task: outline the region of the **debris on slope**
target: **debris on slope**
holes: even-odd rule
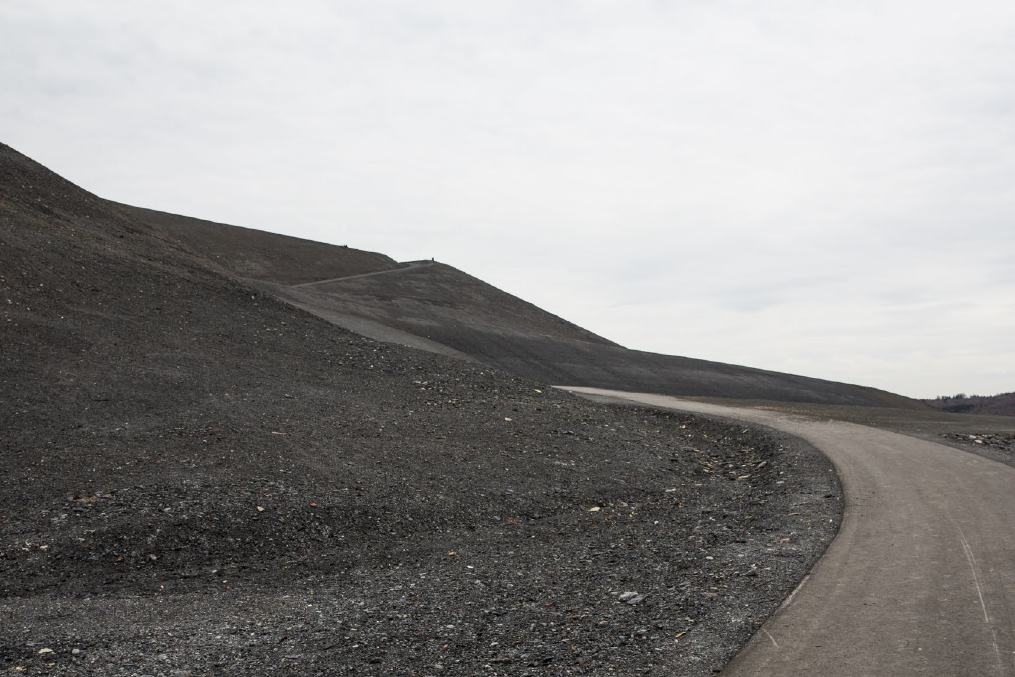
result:
[[[954,445],[967,450],[1015,466],[1015,433],[1007,432],[1000,433],[942,433],[940,438]]]

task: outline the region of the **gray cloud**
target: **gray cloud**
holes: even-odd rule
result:
[[[3,140],[94,192],[119,200],[391,253],[401,259],[437,256],[628,346],[803,372],[923,396],[953,391],[1011,391],[1015,236],[1010,224],[1015,204],[1015,127],[1012,122],[1015,9],[1005,2],[858,2],[831,6],[792,1],[692,3],[624,2],[414,2],[176,3],[158,6],[108,0],[95,2],[8,3],[0,8],[0,76]]]

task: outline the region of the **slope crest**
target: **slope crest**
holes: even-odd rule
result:
[[[332,245],[294,237],[126,205],[116,205],[156,230],[198,252],[239,277],[278,284],[291,285],[380,271],[399,269],[401,265],[386,255],[337,245]]]
[[[297,288],[277,289],[277,293],[294,300],[312,300],[357,315],[371,318],[426,337],[437,333],[477,331],[505,336],[535,336],[620,347],[614,343],[449,265],[432,261],[416,261],[397,271],[383,274],[358,276],[303,285]]]

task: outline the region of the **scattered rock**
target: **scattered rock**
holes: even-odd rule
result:
[[[637,605],[646,599],[648,595],[632,591],[624,592],[618,595],[618,600],[631,605]]]

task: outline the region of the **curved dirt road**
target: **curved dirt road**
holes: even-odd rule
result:
[[[845,510],[840,532],[807,579],[726,669],[724,675],[833,677],[867,675],[1015,676],[1015,468],[941,445],[890,432],[843,422],[823,422],[758,410],[733,408],[652,395],[567,387],[577,393],[606,396],[658,407],[717,415],[763,424],[802,437],[824,452],[836,466],[845,492]]]

